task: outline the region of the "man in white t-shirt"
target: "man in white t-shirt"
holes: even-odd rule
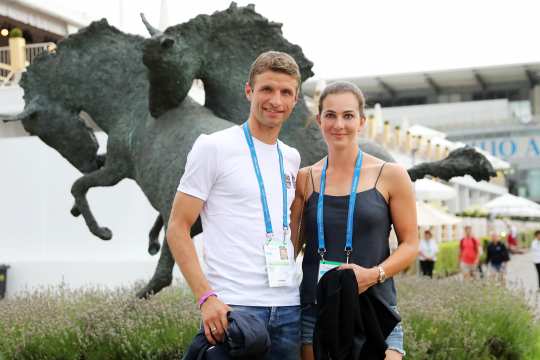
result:
[[[185,172],[180,182],[168,225],[167,240],[174,257],[199,304],[206,338],[212,344],[222,340],[227,326],[227,312],[233,309],[248,311],[263,319],[267,327],[272,345],[266,359],[298,359],[300,339],[300,316],[298,284],[294,281],[294,253],[288,229],[290,216],[290,206],[294,198],[295,182],[300,163],[300,157],[297,151],[278,140],[280,129],[291,113],[297,101],[301,80],[298,66],[292,57],[284,53],[270,51],[260,55],[251,66],[249,80],[245,86],[245,93],[251,104],[249,118],[243,126],[236,126],[208,135],[200,135],[188,156]],[[204,273],[198,259],[189,230],[200,214],[202,220],[204,249],[203,253]]]

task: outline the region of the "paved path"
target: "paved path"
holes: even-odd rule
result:
[[[511,260],[508,264],[507,275],[507,286],[512,289],[516,289],[522,292],[529,302],[537,308],[537,313],[540,314],[540,295],[538,291],[538,281],[535,267],[532,261],[532,257],[530,253],[526,253],[524,254],[518,254],[512,255]]]

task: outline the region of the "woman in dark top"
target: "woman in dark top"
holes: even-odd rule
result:
[[[302,238],[305,242],[303,265],[303,278],[300,291],[303,310],[302,315],[302,360],[313,359],[312,337],[316,314],[315,305],[317,282],[323,272],[337,265],[341,269],[352,269],[355,273],[360,294],[372,286],[389,305],[396,307],[396,292],[392,277],[413,262],[418,252],[418,240],[415,199],[411,182],[406,169],[399,165],[385,162],[361,151],[358,146],[359,133],[365,125],[364,98],[361,92],[353,83],[337,82],[327,86],[320,96],[318,122],[328,147],[328,156],[311,166],[300,170],[297,180],[296,196],[291,211],[293,239],[298,239],[299,222],[302,217]],[[402,324],[398,324],[386,340],[388,347],[386,359],[401,359],[404,354]],[[396,251],[390,256],[389,235],[392,224],[397,235],[399,245]],[[298,240],[295,248],[300,249],[301,245]]]

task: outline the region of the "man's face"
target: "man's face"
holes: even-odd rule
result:
[[[260,125],[270,128],[280,127],[289,117],[298,99],[298,83],[295,78],[287,74],[271,71],[267,71],[255,76],[253,80],[253,86],[247,83],[245,89],[247,97],[251,104],[250,109],[250,117],[253,117]]]
[[[471,227],[467,226],[466,228],[465,226],[465,233],[467,236],[471,236],[472,231]]]

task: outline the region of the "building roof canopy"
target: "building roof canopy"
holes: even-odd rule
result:
[[[540,83],[540,63],[527,63],[510,65],[460,69],[400,74],[381,75],[365,77],[347,78],[346,80],[354,82],[366,93],[387,93],[388,87],[396,92],[414,90],[436,90],[452,88],[464,88],[477,87],[479,88],[511,83],[526,83],[530,85]],[[315,82],[309,80],[304,86],[306,93],[310,95],[315,86]],[[333,80],[344,80],[346,79],[330,79],[329,82]]]

